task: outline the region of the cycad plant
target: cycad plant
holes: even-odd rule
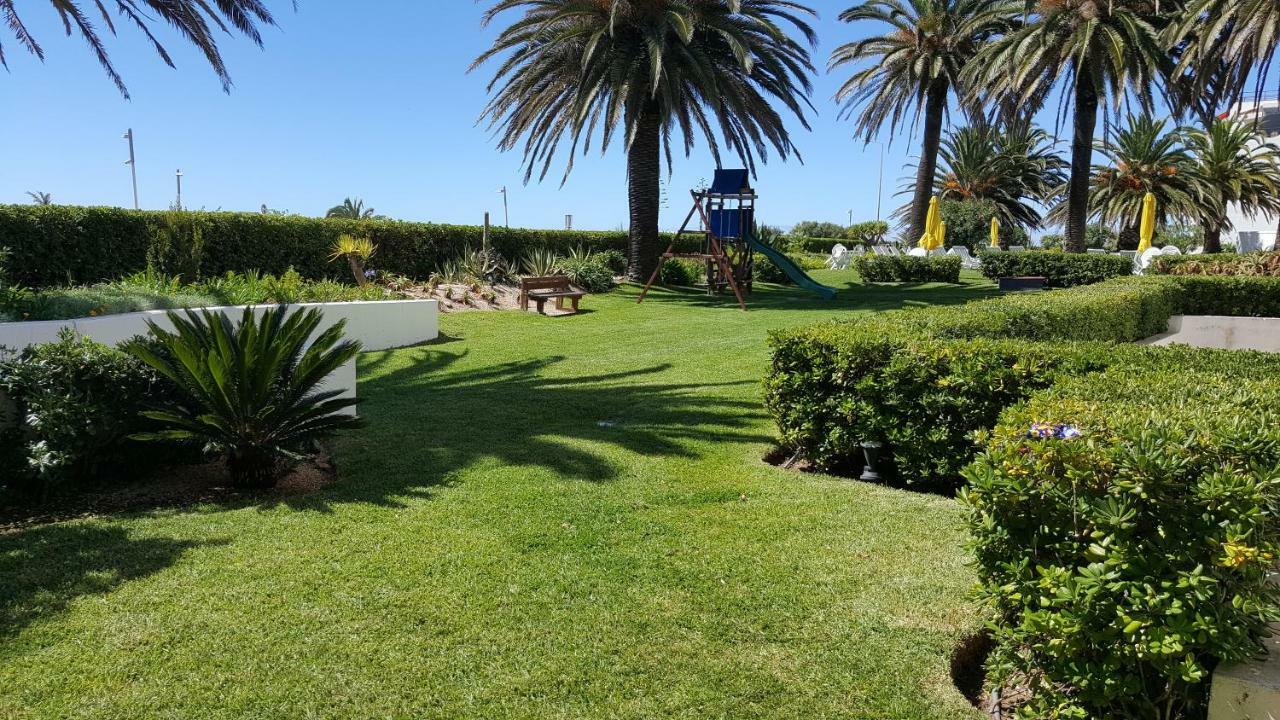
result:
[[[1013,122],[1004,130],[992,125],[980,124],[958,129],[945,137],[940,150],[940,167],[936,187],[942,199],[961,200],[990,200],[997,209],[996,216],[1002,226],[1017,226],[1027,230],[1040,229],[1042,221],[1038,205],[1049,199],[1066,178],[1066,163],[1054,151],[1054,143],[1046,132],[1025,121]]]
[[[100,64],[125,98],[129,97],[125,84],[110,59],[102,37],[95,25],[99,20],[112,36],[116,33],[115,22],[107,10],[107,4],[115,5],[120,21],[137,27],[167,65],[174,67],[172,57],[152,32],[158,18],[165,22],[203,54],[220,79],[224,90],[230,90],[231,80],[216,41],[218,34],[235,30],[249,38],[261,48],[262,42],[259,26],[274,26],[274,19],[261,0],[118,0],[114,3],[105,3],[100,0],[49,0],[68,36],[76,32],[87,42]],[[44,49],[31,33],[18,13],[17,0],[0,0],[0,14],[20,45],[41,60],[45,58]],[[0,44],[0,65],[7,67],[2,46]]]
[[[917,118],[923,116],[923,137],[909,218],[908,239],[921,237],[933,188],[943,124],[951,96],[963,97],[962,71],[988,38],[1011,27],[1016,9],[1012,3],[996,0],[867,0],[842,12],[841,21],[861,24],[872,22],[887,26],[887,31],[836,48],[829,62],[832,70],[849,65],[867,64],[843,83],[835,97],[843,106],[842,115],[857,113],[856,132],[869,142],[887,125],[891,135],[909,121],[913,128]]]
[[[366,273],[367,264],[377,252],[377,245],[368,237],[341,234],[336,240],[331,250],[330,261],[346,259],[356,283],[362,287],[368,284],[368,277]]]
[[[1066,190],[1066,251],[1085,252],[1089,208],[1092,155],[1100,105],[1117,108],[1128,99],[1146,111],[1152,104],[1153,82],[1169,58],[1158,29],[1164,20],[1158,3],[1148,0],[1029,0],[1024,3],[1026,17],[1021,26],[983,48],[965,70],[964,77],[978,96],[999,99],[1001,107],[1016,108],[1021,113],[1037,109],[1057,89],[1061,89],[1061,108],[1071,107],[1073,128],[1070,178]]]
[[[588,152],[595,141],[603,153],[615,139],[626,145],[630,218],[629,277],[645,281],[658,261],[661,161],[672,164],[672,145],[678,143],[688,155],[697,137],[703,138],[718,165],[725,151],[752,169],[773,150],[784,159],[796,152],[778,105],[804,125],[812,68],[808,49],[816,39],[808,21],[814,12],[794,0],[497,0],[484,16],[488,24],[509,12],[515,15],[488,50],[473,63],[473,70],[491,59],[502,58],[488,88],[492,98],[483,112],[504,151],[522,146],[527,179],[545,177],[563,149],[568,177],[577,151]]]
[[[1194,170],[1205,191],[1196,206],[1197,216],[1203,224],[1205,253],[1215,253],[1221,251],[1221,235],[1232,228],[1227,208],[1233,205],[1250,218],[1262,213],[1272,216],[1280,215],[1280,148],[1263,140],[1251,124],[1219,119],[1206,130],[1189,130],[1186,134],[1186,144],[1194,159]]]
[[[273,486],[291,462],[299,460],[319,440],[360,423],[357,418],[340,413],[356,404],[356,399],[341,397],[343,390],[320,390],[323,381],[361,352],[358,342],[343,340],[344,322],[340,322],[317,334],[323,316],[316,308],[291,312],[283,306],[263,310],[256,320],[252,309],[246,309],[238,324],[225,314],[207,310],[168,314],[173,332],[149,322],[153,341],[135,340],[123,346],[125,350],[176,384],[180,398],[174,405],[143,413],[163,428],[138,439],[200,443],[209,451],[224,455],[232,481],[238,487],[264,488]]]

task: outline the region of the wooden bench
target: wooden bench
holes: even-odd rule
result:
[[[573,287],[566,276],[559,275],[542,277],[522,277],[519,300],[521,309],[527,311],[531,300],[535,303],[540,314],[545,314],[545,304],[547,300],[555,300],[557,310],[564,310],[564,300],[570,299],[573,313],[579,312],[579,300],[587,294]]]

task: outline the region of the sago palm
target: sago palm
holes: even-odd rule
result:
[[[297,461],[312,443],[343,429],[359,426],[359,419],[342,413],[358,401],[342,397],[343,390],[320,390],[324,381],[361,351],[358,342],[343,340],[344,321],[317,333],[323,317],[317,309],[291,312],[283,306],[265,310],[257,320],[247,308],[238,323],[221,313],[208,310],[167,314],[173,332],[148,322],[155,343],[137,339],[122,347],[177,385],[180,400],[173,406],[143,413],[164,428],[138,439],[201,443],[207,449],[224,455],[234,484],[245,487],[270,487],[293,459]]]
[[[1203,225],[1205,253],[1220,252],[1222,232],[1232,230],[1227,208],[1233,205],[1249,218],[1261,213],[1273,216],[1280,214],[1280,147],[1262,140],[1251,124],[1219,119],[1206,130],[1191,130],[1186,133],[1186,143],[1194,158],[1194,168],[1206,191],[1197,206],[1197,215]]]
[[[940,167],[936,188],[942,198],[956,200],[988,200],[995,204],[1000,224],[1017,226],[1027,230],[1039,229],[1042,224],[1038,205],[1048,200],[1064,181],[1066,164],[1054,151],[1054,144],[1047,133],[1025,121],[1018,121],[1003,130],[991,125],[980,124],[955,130],[943,140],[940,151]]]
[[[736,156],[752,170],[774,150],[784,159],[796,153],[778,104],[808,128],[805,116],[812,70],[809,49],[816,39],[808,21],[814,12],[792,0],[499,0],[484,15],[487,24],[510,12],[516,16],[472,67],[501,58],[488,88],[492,98],[481,115],[494,130],[501,150],[523,149],[526,179],[545,177],[563,149],[568,177],[577,151],[588,152],[595,141],[603,153],[615,139],[626,146],[630,222],[629,277],[644,280],[657,263],[661,167],[664,156],[670,168],[673,141],[681,143],[687,156],[698,136],[704,139],[718,164],[724,151]]]
[[[326,214],[326,218],[355,219],[367,219],[375,216],[375,210],[372,208],[366,208],[362,199],[355,199],[348,197],[340,204],[329,209]]]
[[[116,33],[116,22],[120,21],[137,27],[167,65],[174,67],[173,59],[152,31],[157,19],[164,21],[202,53],[220,79],[224,90],[229,90],[232,82],[216,41],[217,34],[238,31],[261,47],[262,41],[259,26],[270,26],[276,23],[265,5],[259,0],[114,0],[119,19],[114,21],[103,0],[48,0],[60,19],[67,35],[78,33],[87,43],[100,64],[125,98],[130,97],[125,84],[110,59],[101,34],[95,26],[98,19],[112,36]],[[0,17],[10,29],[19,45],[42,60],[46,57],[43,47],[31,33],[17,11],[18,0],[0,0]],[[0,65],[7,66],[3,45],[0,45]]]
[[[1169,62],[1158,28],[1162,21],[1156,3],[1149,0],[1026,0],[1024,25],[983,48],[965,72],[965,79],[984,97],[1000,98],[1004,107],[1019,107],[1021,112],[1038,107],[1059,87],[1062,107],[1071,106],[1073,127],[1070,178],[1067,188],[1065,247],[1069,252],[1085,252],[1093,151],[1100,101],[1117,108],[1129,97],[1144,110],[1152,105],[1152,85],[1162,66]]]
[[[867,142],[873,140],[886,124],[891,135],[909,121],[913,128],[917,117],[923,115],[923,136],[909,219],[908,238],[921,236],[933,187],[942,128],[951,95],[963,96],[962,70],[988,38],[1011,27],[1017,4],[998,0],[868,0],[844,11],[839,17],[844,22],[864,24],[870,22],[888,26],[886,32],[840,46],[832,54],[829,65],[832,70],[849,65],[867,64],[843,83],[835,97],[843,105],[842,116],[857,113],[856,130]]]
[[[1145,196],[1150,193],[1156,197],[1158,225],[1173,219],[1193,218],[1204,199],[1204,187],[1195,169],[1191,154],[1183,144],[1181,133],[1167,131],[1167,123],[1146,117],[1130,118],[1125,128],[1113,130],[1106,142],[1097,142],[1097,149],[1106,159],[1108,163],[1095,166],[1092,182],[1091,211],[1103,222],[1121,226],[1121,243],[1135,246],[1138,228]]]

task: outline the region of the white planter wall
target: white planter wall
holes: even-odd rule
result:
[[[433,300],[409,300],[306,304],[290,305],[290,309],[319,308],[325,316],[317,332],[346,319],[345,336],[361,343],[366,352],[409,346],[431,341],[438,337],[438,302]],[[0,323],[0,347],[16,351],[31,345],[56,341],[63,328],[70,328],[79,335],[112,347],[131,338],[148,333],[148,320],[165,329],[171,329],[166,310],[57,321]],[[356,368],[353,360],[328,378],[324,387],[343,388],[345,397],[355,397],[357,388]],[[211,309],[228,315],[238,321],[247,307],[259,315],[271,306],[233,306]]]
[[[1158,345],[1181,344],[1204,348],[1257,350],[1267,352],[1280,353],[1280,318],[1205,316],[1175,316],[1170,319],[1167,332],[1144,341],[1143,344]]]

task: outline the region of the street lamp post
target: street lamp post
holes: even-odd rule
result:
[[[504,226],[509,228],[508,190],[505,184],[498,192],[503,195],[504,207]]]
[[[176,170],[177,200],[177,209],[181,210],[183,208],[182,201],[182,182],[183,174],[180,168]]]
[[[134,134],[130,127],[122,137],[128,141],[129,160],[125,163],[131,167],[133,197],[135,210],[140,209],[138,195],[136,169],[136,161],[134,149]]]

